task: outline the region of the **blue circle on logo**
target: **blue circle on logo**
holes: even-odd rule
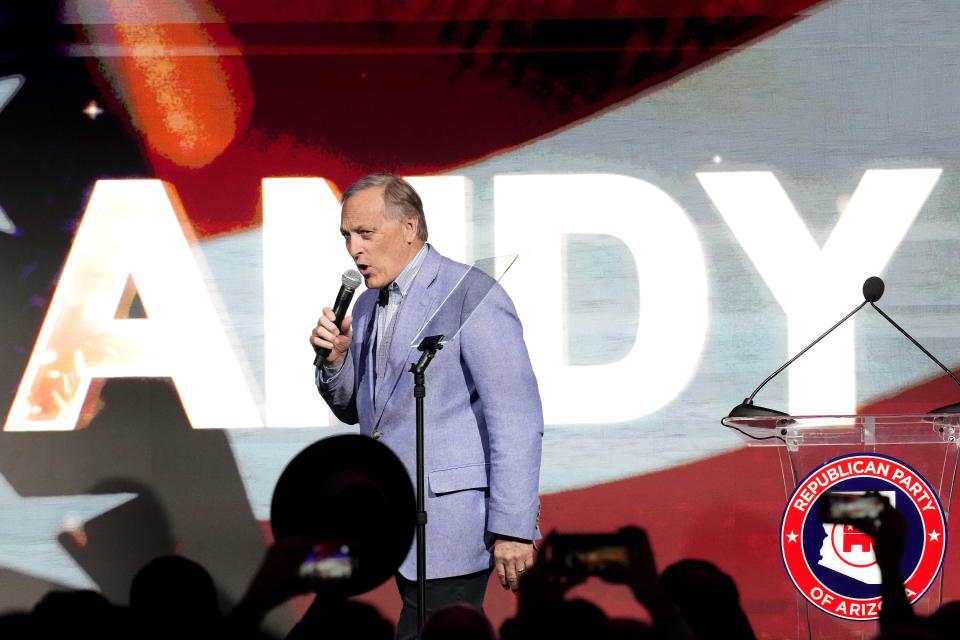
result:
[[[814,576],[830,589],[837,593],[850,598],[865,599],[880,597],[880,584],[865,583],[821,564],[821,550],[832,542],[826,540],[828,534],[819,520],[819,501],[814,501],[805,520],[802,539],[804,555]],[[829,491],[844,491],[855,492],[874,491],[895,492],[895,506],[904,516],[908,524],[906,544],[902,560],[901,568],[905,577],[911,575],[919,562],[923,551],[925,540],[923,522],[915,502],[910,496],[896,485],[883,479],[874,477],[857,477],[839,481],[830,487]]]

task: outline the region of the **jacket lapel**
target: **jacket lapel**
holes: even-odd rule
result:
[[[376,336],[376,293],[363,295],[358,299],[354,314],[356,326],[354,327],[355,339],[362,346],[354,362],[357,379],[357,393],[356,402],[358,410],[358,417],[361,425],[372,423],[372,403],[374,395],[375,374],[374,347]]]
[[[440,301],[433,288],[441,263],[441,257],[432,247],[428,247],[428,252],[398,313],[390,347],[383,381],[377,390],[375,415],[373,424],[378,427],[385,407],[398,387],[403,375],[409,375],[409,367],[419,356],[417,349],[409,345]]]

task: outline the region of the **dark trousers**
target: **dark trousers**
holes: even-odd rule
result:
[[[425,609],[427,620],[436,611],[456,603],[469,604],[482,611],[482,605],[490,574],[490,569],[476,573],[446,578],[427,580],[425,584],[426,605]],[[417,602],[417,582],[408,580],[398,573],[395,577],[403,605],[397,627],[397,640],[414,640],[418,637]]]

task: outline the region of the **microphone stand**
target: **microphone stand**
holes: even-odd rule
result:
[[[422,354],[418,362],[411,365],[410,371],[414,374],[414,394],[416,405],[416,445],[417,501],[416,524],[417,552],[417,589],[418,601],[417,606],[418,632],[424,626],[426,616],[425,599],[426,565],[426,550],[425,537],[427,518],[424,503],[424,414],[425,380],[424,372],[438,350],[442,349],[443,335],[427,336],[418,347]]]
[[[766,378],[741,404],[736,406],[730,413],[728,417],[755,417],[786,416],[789,414],[776,410],[759,406],[753,404],[753,399],[756,395],[767,383],[839,326],[869,303],[873,303],[869,300],[865,300],[840,320]]]
[[[882,297],[884,289],[884,283],[878,276],[872,276],[863,283],[863,291],[864,301],[854,309],[766,378],[742,403],[733,408],[727,417],[773,417],[788,416],[783,412],[753,404],[753,399],[760,390],[772,379],[812,347],[856,313],[868,303],[885,319],[943,370],[960,386],[960,380],[954,373],[935,357],[874,303]],[[927,412],[932,414],[947,413],[960,413],[960,403],[954,403],[946,406],[937,408]],[[781,422],[786,424],[789,420]]]
[[[960,386],[960,379],[938,359],[934,356],[889,316],[878,307],[872,300],[870,303],[873,308],[902,334],[952,378],[955,383]],[[948,405],[931,410],[927,413],[955,413],[960,412],[960,402]]]

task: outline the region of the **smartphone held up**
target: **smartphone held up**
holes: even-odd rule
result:
[[[638,556],[637,541],[619,533],[603,534],[566,534],[554,536],[549,547],[545,549],[545,559],[548,569],[555,575],[581,576],[602,574],[613,568],[635,566]]]
[[[888,499],[877,491],[855,492],[835,492],[827,491],[822,494],[819,507],[820,521],[824,524],[839,524],[850,525],[862,528],[878,527],[880,523],[880,518],[885,509],[892,508]]]

